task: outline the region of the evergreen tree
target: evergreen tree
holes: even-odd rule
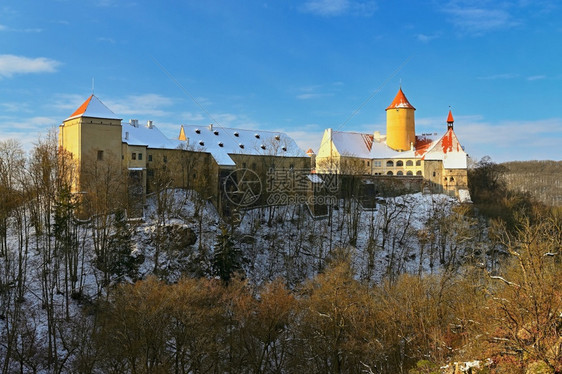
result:
[[[234,274],[242,269],[242,255],[240,250],[236,248],[231,235],[225,226],[221,226],[221,231],[217,236],[214,248],[214,252],[211,263],[212,269],[212,274],[219,277],[226,284],[228,284]]]
[[[109,273],[118,277],[127,276],[134,279],[137,273],[139,265],[143,262],[143,257],[139,256],[135,257],[132,253],[132,232],[126,220],[124,212],[122,210],[118,210],[115,214],[114,221],[114,233],[111,235],[110,240],[106,268]]]

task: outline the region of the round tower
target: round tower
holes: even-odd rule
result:
[[[396,96],[390,105],[386,109],[387,124],[386,143],[390,148],[399,151],[411,150],[412,145],[415,145],[415,122],[414,113],[415,109],[409,102],[400,88]]]

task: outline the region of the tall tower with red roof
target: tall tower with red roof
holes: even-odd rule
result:
[[[396,151],[406,151],[411,149],[415,144],[416,139],[415,132],[415,121],[414,114],[415,108],[409,103],[400,86],[400,88],[396,96],[392,102],[386,109],[387,124],[386,133],[386,145]]]
[[[122,131],[121,120],[95,96],[91,96],[59,126],[59,146],[70,154],[78,168],[73,186],[74,192],[83,191],[82,179],[93,167],[94,163],[103,163],[106,170],[109,165],[116,168],[120,168],[122,155],[122,148],[121,135]]]

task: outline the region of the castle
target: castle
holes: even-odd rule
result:
[[[404,180],[409,176],[422,182],[421,188],[425,191],[435,193],[445,193],[456,197],[463,201],[469,201],[467,174],[467,155],[458,140],[453,128],[454,121],[452,111],[448,115],[445,135],[429,134],[416,135],[414,110],[416,110],[410,103],[400,88],[392,103],[386,109],[386,136],[377,131],[373,133],[363,133],[336,131],[330,128],[325,130],[316,159],[316,173],[338,173],[344,175],[400,177]]]
[[[127,189],[128,209],[141,210],[146,194],[168,188],[185,188],[197,190],[204,199],[213,202],[221,212],[227,212],[228,204],[238,192],[243,198],[248,196],[248,190],[224,191],[224,181],[228,179],[234,182],[231,188],[238,188],[236,183],[241,176],[236,174],[236,170],[250,170],[257,181],[267,181],[269,170],[304,170],[310,174],[311,160],[296,144],[294,140],[282,132],[262,131],[225,128],[211,125],[205,126],[181,125],[177,140],[168,138],[150,120],[143,126],[135,118],[126,123],[92,94],[86,101],[59,126],[59,146],[69,154],[76,166],[77,171],[71,181],[73,193],[83,194],[92,193],[93,185],[108,175],[100,176],[100,169],[106,174],[111,173]],[[266,186],[260,186],[260,190],[252,192],[255,199],[244,201],[233,201],[235,205],[250,205],[248,203],[262,203]],[[94,170],[99,173],[92,176]]]
[[[125,123],[93,94],[59,126],[59,146],[69,154],[77,168],[71,182],[73,194],[93,194],[104,180],[108,189],[109,178],[116,182],[114,189],[123,189],[127,208],[142,213],[142,207],[147,194],[169,188],[184,188],[196,190],[206,200],[213,202],[221,212],[228,214],[233,206],[237,207],[284,203],[278,199],[272,199],[280,186],[284,188],[281,192],[296,195],[307,195],[333,175],[368,177],[372,180],[416,181],[414,189],[435,193],[446,193],[457,197],[462,201],[469,200],[467,185],[467,157],[453,130],[454,122],[451,111],[447,120],[447,132],[439,138],[434,134],[415,135],[414,107],[408,102],[401,88],[387,110],[387,123],[386,136],[377,131],[371,134],[325,130],[321,145],[316,155],[310,150],[305,154],[291,137],[281,132],[236,129],[213,126],[181,125],[177,139],[167,138],[151,120],[142,126],[136,118]],[[254,189],[258,183],[259,190]]]

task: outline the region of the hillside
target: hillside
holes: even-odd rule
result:
[[[538,200],[548,205],[555,206],[562,206],[562,161],[514,161],[500,164],[506,168],[505,179],[508,189],[529,193]]]

